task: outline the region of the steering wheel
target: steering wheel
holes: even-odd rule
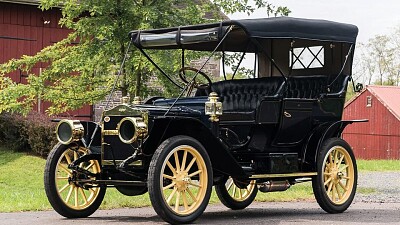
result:
[[[193,79],[189,77],[188,78],[185,72],[185,71],[189,71],[196,72],[194,73],[200,75],[205,79],[207,83],[200,83],[196,81],[199,77],[197,75],[196,78],[191,86],[198,89],[208,89],[211,85],[212,82],[210,78],[203,72],[198,70],[198,69],[190,67],[182,67],[179,71],[179,76],[182,81],[186,84],[191,83],[189,82]]]

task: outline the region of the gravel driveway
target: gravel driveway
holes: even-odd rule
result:
[[[400,203],[400,172],[363,172],[359,173],[358,184],[359,191],[357,193],[355,199],[356,202],[363,202],[386,203]],[[366,194],[362,194],[366,188],[367,189],[373,192]]]

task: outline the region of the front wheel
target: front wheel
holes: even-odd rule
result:
[[[312,184],[315,197],[322,209],[329,213],[340,213],[344,211],[349,207],[353,200],[355,195],[357,182],[357,167],[355,158],[350,146],[343,140],[339,138],[330,138],[323,143],[321,151],[317,158],[317,176],[313,177]]]
[[[158,147],[151,160],[148,177],[148,187],[150,199],[153,207],[158,215],[166,221],[173,224],[186,223],[190,223],[199,217],[203,212],[208,204],[212,188],[212,169],[210,160],[206,151],[202,145],[196,140],[187,136],[175,136],[166,140]]]
[[[254,200],[257,194],[258,190],[255,180],[248,181],[244,181],[236,180],[230,177],[226,181],[216,185],[215,190],[217,195],[220,200],[225,206],[234,210],[238,210],[243,209],[250,205]]]
[[[87,217],[94,213],[99,207],[104,197],[106,191],[106,187],[85,186],[78,181],[85,180],[93,180],[95,178],[68,168],[68,165],[79,158],[79,157],[88,153],[86,148],[79,146],[68,146],[58,143],[52,150],[49,155],[46,162],[44,176],[44,186],[47,197],[54,210],[64,217],[71,218],[80,218]],[[79,167],[92,173],[96,174],[100,172],[100,163],[96,160],[91,160],[86,162],[82,162]]]

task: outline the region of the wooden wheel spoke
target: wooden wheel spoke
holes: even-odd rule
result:
[[[183,192],[182,195],[183,202],[185,211],[187,210],[189,206],[188,205],[187,197],[186,196],[186,192]]]
[[[187,152],[189,151],[185,150],[184,153],[182,161],[181,170],[181,171],[185,171],[186,162],[187,158]]]
[[[341,165],[345,156],[343,154],[339,160],[338,164],[337,164],[339,168],[339,165]]]
[[[74,153],[74,161],[78,159],[79,157],[77,151],[73,151]]]
[[[82,196],[85,203],[86,205],[88,202],[88,200],[84,192],[83,188],[79,188],[79,191],[81,195]]]
[[[325,186],[329,183],[331,182],[332,178],[330,177],[324,182],[324,186]]]
[[[231,179],[228,185],[227,190],[228,192],[230,190],[234,183],[233,179]]]
[[[332,187],[333,185],[332,190],[332,201],[336,202],[334,201],[336,201],[336,193],[335,192],[336,188],[335,184],[334,186],[332,182]]]
[[[163,186],[163,191],[167,189],[171,189],[170,188],[175,186],[175,182],[172,182],[172,183],[164,187]]]
[[[237,187],[235,185],[233,188],[232,197],[234,197],[235,199],[236,189]]]
[[[177,194],[175,201],[175,209],[173,209],[177,212],[179,212],[180,197],[180,193],[182,192],[178,191]]]
[[[194,203],[195,201],[196,203],[197,199],[188,187],[186,190],[190,197],[191,197]]]
[[[332,165],[333,164],[332,159],[332,153],[329,153],[328,157],[329,163],[329,165]]]
[[[167,199],[167,204],[170,204],[170,202],[177,191],[177,187],[176,189],[175,187]]]
[[[337,183],[345,190],[343,191],[347,191],[348,190],[346,186],[345,188],[345,185],[340,181]]]
[[[196,175],[201,173],[202,171],[203,170],[199,170],[197,171],[192,173],[188,175],[188,177],[192,177]]]
[[[193,183],[189,181],[188,184],[189,184],[196,187],[201,188],[202,188],[202,186],[198,184]]]
[[[342,199],[343,196],[338,187],[338,184],[335,184],[335,188],[338,195],[339,199]]]
[[[168,160],[166,164],[167,164],[167,165],[174,174],[178,173],[177,172],[176,170]]]
[[[70,178],[68,177],[64,177],[61,176],[56,178],[58,180],[67,180]]]
[[[77,207],[79,203],[78,202],[78,187],[75,187],[74,196],[75,200],[74,198],[74,203],[76,207]]]
[[[71,174],[71,171],[64,166],[65,165],[59,164],[58,166],[67,173],[70,174]]]
[[[67,189],[70,185],[68,182],[67,184],[60,189],[59,190],[58,192],[60,193]]]
[[[343,166],[343,167],[338,169],[338,172],[341,172],[349,167],[349,165],[347,165]]]
[[[328,188],[327,193],[330,193],[332,189],[333,183],[334,182],[331,182]]]
[[[88,166],[83,169],[88,170],[92,167],[93,167],[94,163],[95,162],[91,162]]]
[[[242,189],[239,188],[239,196],[241,200],[243,198]]]
[[[178,151],[174,152],[175,163],[176,167],[176,171],[180,171],[180,165],[179,161],[178,152],[176,152]]]
[[[193,158],[185,170],[185,172],[188,172],[191,168],[195,162],[196,160],[196,158]]]
[[[71,165],[72,161],[69,155],[65,153],[64,156],[64,157],[69,165],[70,163]]]
[[[166,174],[163,174],[162,176],[167,179],[173,180],[175,178],[171,176]]]
[[[339,151],[338,150],[334,150],[334,161],[336,165],[337,163],[337,162]]]
[[[67,195],[65,202],[68,203],[71,197],[72,193],[74,189],[74,185],[73,187],[71,184],[70,189]]]

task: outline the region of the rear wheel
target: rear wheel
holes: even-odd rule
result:
[[[257,194],[258,190],[255,180],[253,180],[246,182],[235,180],[233,178],[229,177],[226,181],[219,184],[215,186],[216,193],[221,202],[227,207],[236,210],[243,209],[250,205],[254,200]]]
[[[349,145],[343,140],[339,138],[332,138],[327,140],[323,143],[321,151],[317,159],[317,176],[313,177],[312,185],[315,197],[322,209],[329,213],[340,213],[344,211],[349,207],[353,200],[355,195],[357,182],[357,169],[355,157]]]
[[[76,181],[83,180],[90,180],[95,178],[73,170],[69,169],[68,166],[70,164],[81,156],[87,154],[88,150],[85,148],[76,146],[72,147],[64,145],[59,143],[53,148],[48,157],[45,165],[44,182],[45,191],[48,199],[54,210],[64,217],[71,218],[80,218],[89,216],[95,212],[99,207],[104,197],[106,191],[106,187],[85,187]],[[100,172],[100,163],[96,160],[89,160],[91,161],[81,163],[79,167],[95,174]]]
[[[202,145],[196,140],[187,136],[175,136],[164,141],[158,148],[153,156],[150,165],[148,177],[148,187],[150,199],[153,206],[158,215],[166,221],[173,224],[180,223],[190,223],[199,217],[203,212],[208,204],[212,188],[212,169],[210,160],[206,151]]]

